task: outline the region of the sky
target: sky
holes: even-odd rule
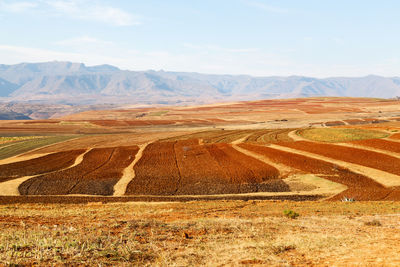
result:
[[[386,76],[400,76],[400,1],[396,0],[205,0],[34,0],[0,0],[0,64],[15,64],[23,62],[65,61],[82,62],[88,65],[110,64],[127,70],[157,70],[195,72],[218,74],[246,74],[256,76],[281,76],[300,75],[317,77],[381,75]]]

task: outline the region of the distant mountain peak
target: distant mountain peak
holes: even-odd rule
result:
[[[0,96],[3,100],[26,101],[76,102],[105,103],[143,103],[147,104],[158,103],[175,103],[186,101],[202,103],[220,101],[253,100],[269,98],[278,98],[320,96],[336,96],[377,97],[392,98],[400,95],[400,78],[390,78],[373,75],[353,78],[338,77],[321,79],[296,75],[287,77],[278,76],[268,77],[254,77],[247,75],[227,75],[205,74],[190,72],[170,72],[163,70],[133,71],[123,70],[111,65],[86,66],[85,64],[65,61],[52,61],[39,63],[22,63],[14,65],[0,65]]]

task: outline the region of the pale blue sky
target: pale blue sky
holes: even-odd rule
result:
[[[0,0],[0,64],[8,64],[57,60],[83,62],[89,65],[100,64],[112,64],[124,69],[136,70],[161,69],[172,71],[190,71],[223,74],[247,74],[259,76],[286,75],[304,75],[317,77],[338,76],[361,76],[372,74],[387,76],[400,76],[400,1],[394,0],[208,0],[127,0],[123,1],[99,0]]]

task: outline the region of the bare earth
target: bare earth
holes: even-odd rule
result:
[[[61,265],[138,266],[400,266],[400,172],[400,101],[394,100],[359,98],[305,98],[225,103],[201,106],[140,108],[84,112],[50,120],[30,121],[0,121],[0,135],[11,142],[0,145],[0,154],[7,158],[0,160],[0,223],[0,266],[57,266]],[[18,188],[21,183],[39,175],[39,171],[53,173],[36,186],[46,188],[50,184],[56,192],[60,184],[77,178],[88,183],[81,195],[70,195],[20,196]],[[60,170],[50,169],[40,157],[58,152],[63,156],[74,149],[86,149],[82,155],[74,154]],[[75,139],[43,145],[29,151],[21,150],[29,139],[39,136],[71,136]],[[342,179],[324,179],[345,174],[335,171],[336,166],[367,176],[356,181],[361,183],[355,190]],[[186,196],[176,194],[181,184],[214,189],[221,188],[227,191],[185,191]],[[335,147],[339,151],[330,158],[322,155],[324,151],[316,149],[306,152],[308,145],[318,147]],[[362,150],[363,159],[352,163],[347,152],[345,161],[344,153],[352,147]],[[352,193],[367,200],[376,199],[383,202],[369,201],[340,202],[342,195]],[[126,195],[128,183],[140,184],[143,191],[134,195]],[[174,188],[170,193],[150,195],[147,190],[163,192],[161,187]],[[124,150],[131,146],[140,148],[132,162],[132,150]],[[322,174],[305,172],[315,167],[320,164]],[[81,178],[95,170],[100,170],[87,181]],[[23,165],[26,160],[32,160],[36,164]],[[283,161],[272,160],[270,154]],[[336,146],[321,145],[333,142]],[[77,167],[66,172],[61,171]]]

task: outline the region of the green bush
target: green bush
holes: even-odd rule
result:
[[[284,215],[289,218],[292,219],[296,219],[299,215],[298,213],[292,210],[284,210]]]

